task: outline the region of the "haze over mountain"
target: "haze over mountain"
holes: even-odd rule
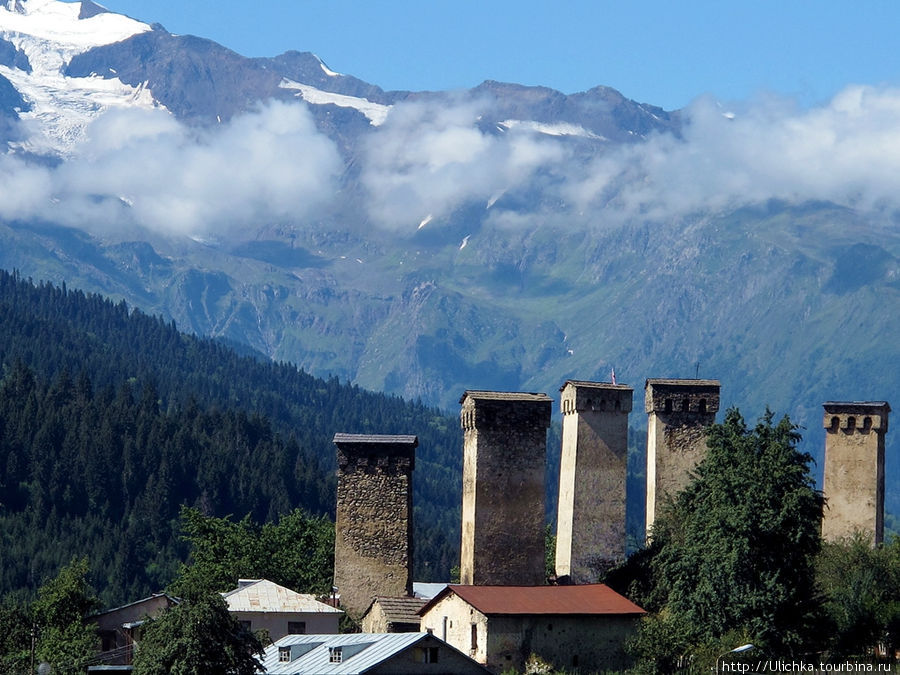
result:
[[[728,109],[707,98],[679,111],[666,111],[602,86],[577,94],[489,81],[469,91],[395,92],[335,72],[309,52],[248,59],[204,38],[170,34],[162,27],[113,14],[90,2],[9,0],[0,9],[0,132],[10,151],[0,157],[0,267],[106,294],[174,319],[184,329],[246,343],[274,359],[291,360],[314,374],[334,374],[362,385],[453,408],[464,388],[555,391],[565,378],[607,379],[611,368],[640,395],[644,377],[716,377],[723,381],[723,398],[753,419],[767,404],[805,426],[810,449],[821,456],[821,403],[827,400],[898,400],[898,307],[900,91],[852,86],[821,107],[804,110],[771,98]],[[889,477],[897,477],[896,443],[890,442]],[[899,497],[889,483],[889,500],[896,511]]]

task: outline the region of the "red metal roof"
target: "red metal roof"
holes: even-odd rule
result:
[[[604,584],[565,586],[486,586],[450,585],[424,606],[418,613],[422,615],[451,591],[485,615],[641,615],[647,612]]]

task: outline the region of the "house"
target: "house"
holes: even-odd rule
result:
[[[312,595],[299,593],[264,579],[241,579],[237,589],[223,594],[230,613],[251,631],[264,630],[268,631],[270,639],[274,641],[286,635],[313,633],[337,633],[342,611],[319,601]]]
[[[416,674],[421,675],[433,674],[486,675],[489,671],[468,656],[428,633],[406,633],[374,634],[359,633],[336,635],[288,635],[266,649],[261,672],[266,674],[315,675],[376,673],[380,675]]]
[[[110,665],[127,665],[132,663],[134,645],[140,638],[141,627],[145,619],[154,617],[178,603],[178,599],[164,593],[157,593],[146,598],[95,614],[88,619],[96,624],[101,643],[101,652],[98,658],[101,662]]]
[[[590,671],[623,670],[629,664],[623,645],[636,629],[638,621],[646,613],[641,608],[602,583],[572,586],[486,586],[450,585],[426,604],[420,611],[423,628],[496,672],[511,668],[521,670],[530,655],[535,654],[559,669],[581,669]]]
[[[417,613],[426,604],[426,599],[414,597],[380,597],[375,598],[361,617],[362,633],[385,633],[420,632],[421,617]]]

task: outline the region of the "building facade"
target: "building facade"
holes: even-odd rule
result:
[[[551,400],[546,394],[468,391],[461,398],[461,422],[464,433],[464,449],[460,577],[463,584],[541,584],[546,579],[544,518],[545,510],[546,435],[551,415]]]
[[[834,541],[861,533],[875,545],[882,542],[884,534],[885,444],[890,406],[886,401],[871,402],[828,402],[824,403],[825,459],[823,490],[826,503],[823,516],[822,535],[825,540]]]
[[[334,583],[340,595],[342,607],[354,618],[358,619],[376,596],[407,596],[412,594],[413,527],[412,480],[418,438],[411,435],[361,435],[337,433],[333,439],[337,449],[338,478],[335,535],[335,562]]]
[[[657,379],[647,379],[645,387],[645,410],[648,416],[646,511],[646,531],[649,538],[654,520],[662,505],[672,498],[690,482],[693,470],[706,453],[705,428],[714,422],[720,399],[720,384],[719,380]]]
[[[555,565],[558,577],[566,577],[575,583],[590,583],[598,581],[606,571],[625,559],[628,416],[632,408],[633,389],[624,385],[568,380],[561,389],[561,407],[563,418]]]

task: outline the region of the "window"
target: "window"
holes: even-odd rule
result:
[[[279,662],[285,663],[290,662],[291,658],[291,652],[290,647],[279,647],[278,652],[279,658]]]
[[[424,663],[438,663],[439,651],[439,647],[429,647],[424,649]]]
[[[247,620],[239,620],[239,624],[240,624],[242,630],[246,632],[250,632],[251,630],[251,622]]]
[[[329,649],[329,663],[342,663],[342,647],[333,647]]]
[[[476,651],[478,646],[477,641],[477,624],[473,623],[471,625],[471,650]]]
[[[306,634],[306,621],[288,621],[288,634],[295,635],[302,635]]]

